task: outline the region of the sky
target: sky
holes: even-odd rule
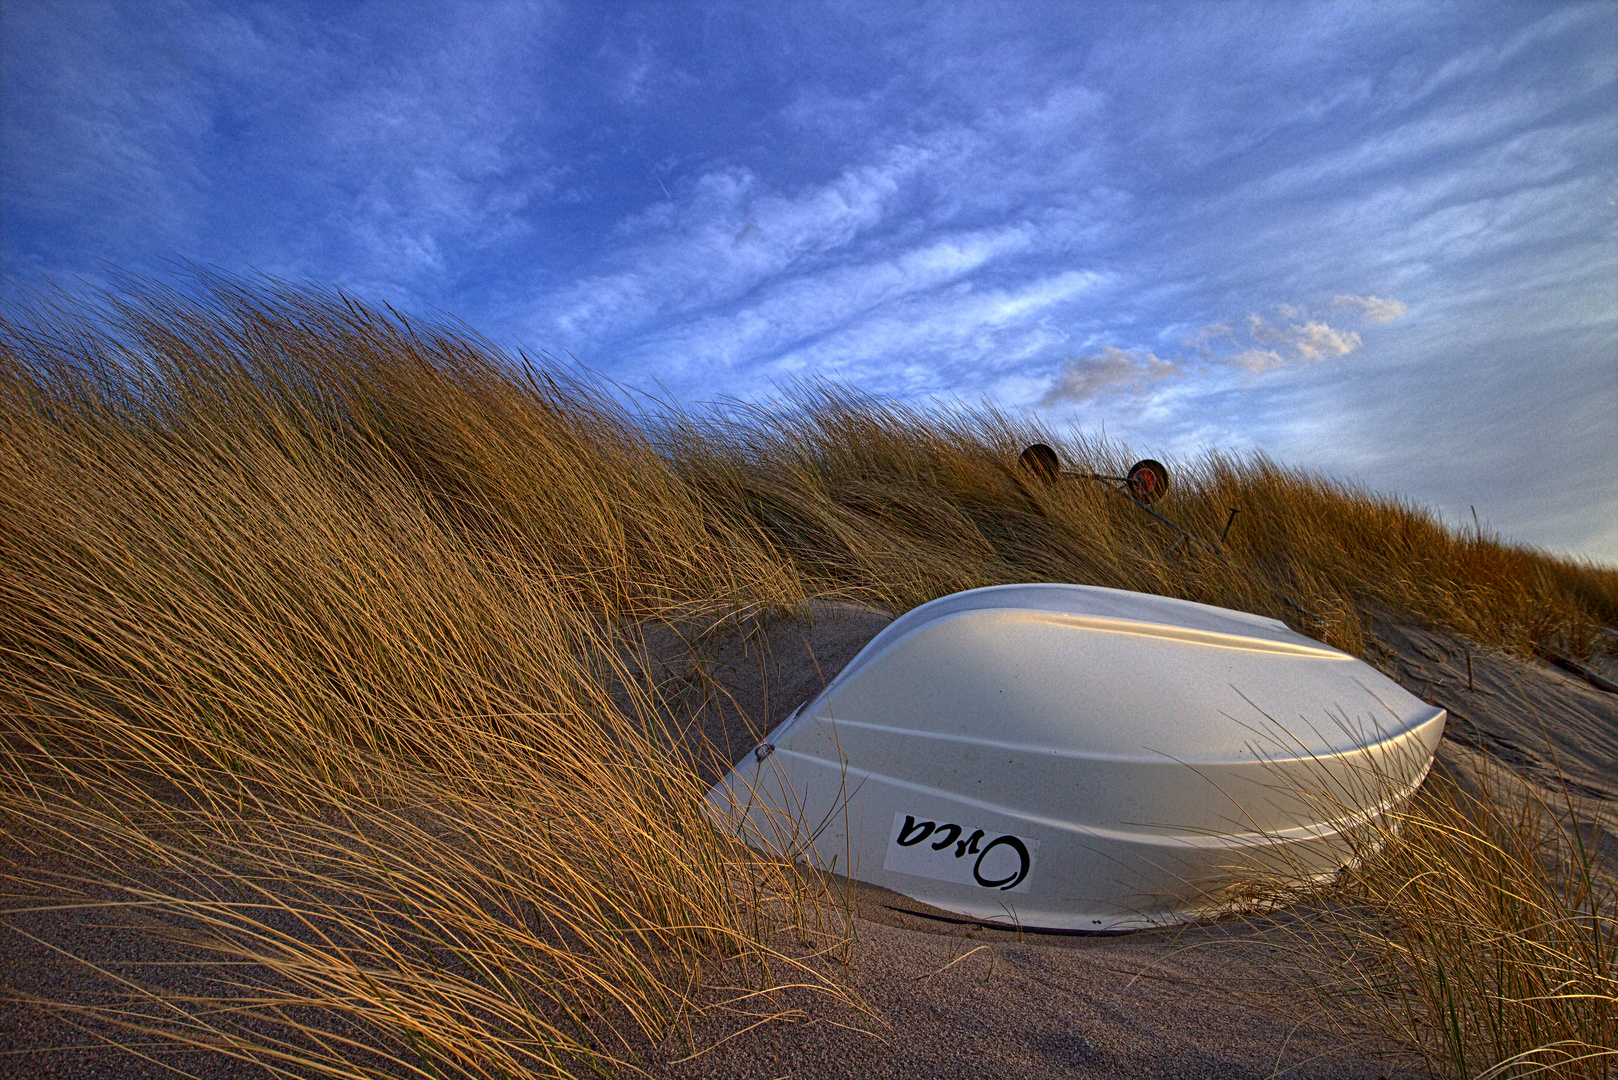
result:
[[[79,290],[109,285],[118,270],[169,280],[187,263],[334,287],[411,314],[444,313],[504,346],[579,364],[627,388],[686,403],[770,400],[798,380],[822,378],[924,406],[985,403],[1124,441],[1141,457],[1253,451],[1411,502],[1526,545],[1618,566],[1618,2],[1556,3],[867,3],[193,3],[0,0],[0,301],[47,280]]]

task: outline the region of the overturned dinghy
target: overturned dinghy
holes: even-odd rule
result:
[[[1257,875],[1326,878],[1352,858],[1352,833],[1412,794],[1430,767],[1446,717],[1367,665],[1267,618],[1185,601],[1096,587],[1033,583],[985,588],[943,597],[903,615],[878,634],[819,695],[796,711],[710,791],[714,816],[757,848],[795,857],[966,916],[1028,928],[1110,932],[1186,921],[1228,909]]]

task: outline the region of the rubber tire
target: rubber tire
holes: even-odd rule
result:
[[[1153,459],[1144,459],[1131,466],[1126,476],[1126,483],[1131,494],[1138,500],[1144,503],[1156,502],[1167,492],[1169,485],[1169,475],[1165,465]]]
[[[1053,481],[1060,475],[1060,464],[1058,456],[1053,448],[1045,444],[1033,444],[1026,448],[1020,456],[1020,466],[1048,482]]]

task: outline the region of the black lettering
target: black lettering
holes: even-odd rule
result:
[[[931,845],[934,850],[942,850],[955,841],[962,831],[961,826],[954,824],[946,824],[938,828],[937,836],[944,837]]]
[[[984,830],[979,829],[974,832],[968,841],[960,841],[957,845],[956,858],[962,858],[968,852],[975,854],[979,852],[978,842],[985,834]]]
[[[900,846],[913,846],[924,840],[936,830],[936,823],[927,820],[918,825],[913,815],[906,815],[905,825],[901,828],[897,841]]]
[[[1003,892],[1014,888],[1023,881],[1030,869],[1030,856],[1026,846],[1017,837],[1010,835],[1001,835],[983,848],[974,867],[974,877],[978,884],[986,888],[998,888]],[[1016,872],[1002,879],[988,880],[982,876],[981,869],[983,861],[991,851],[1002,844],[1010,846],[1020,857],[1020,866]]]

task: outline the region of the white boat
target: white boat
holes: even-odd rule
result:
[[[881,886],[951,913],[1024,928],[1108,932],[1189,921],[1229,910],[1257,876],[1325,879],[1352,859],[1351,832],[1411,796],[1429,769],[1446,717],[1362,662],[1270,619],[1206,605],[1132,592],[1063,584],[995,586],[953,594],[914,609],[886,627],[812,700],[800,707],[710,791],[714,817],[756,847]]]

